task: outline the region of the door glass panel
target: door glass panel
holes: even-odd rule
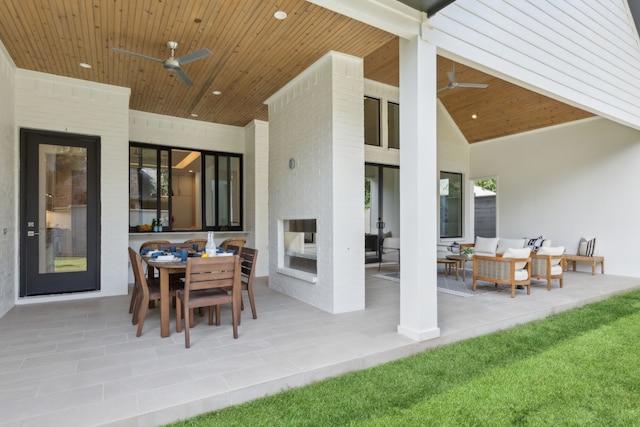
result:
[[[87,271],[87,149],[79,147],[40,144],[39,150],[40,171],[45,171],[40,175],[39,208],[40,230],[46,230],[39,237],[39,273],[54,273]]]
[[[462,237],[462,225],[463,221],[462,214],[462,202],[463,198],[462,187],[462,174],[458,173],[444,172],[440,172],[440,238],[447,238]]]
[[[379,233],[379,229],[382,225],[380,216],[379,201],[380,188],[379,167],[375,166],[365,165],[365,258],[370,259],[374,261],[378,260],[379,243],[380,239]]]

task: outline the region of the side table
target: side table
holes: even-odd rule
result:
[[[446,256],[446,259],[453,260],[457,262],[458,264],[458,269],[462,268],[463,283],[464,282],[466,282],[466,261],[470,261],[474,258],[472,257],[468,257],[464,255],[458,255],[452,254]]]
[[[447,275],[451,274],[451,265],[455,266],[456,280],[456,281],[459,280],[459,262],[456,260],[448,259],[448,257],[446,258],[439,258],[437,259],[437,263],[442,264],[444,264],[444,274]]]

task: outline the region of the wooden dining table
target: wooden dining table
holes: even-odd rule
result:
[[[170,275],[176,273],[180,273],[184,274],[186,271],[186,263],[184,263],[180,260],[170,261],[160,261],[147,256],[142,256],[142,259],[146,262],[148,266],[159,271],[160,285],[160,300],[161,332],[161,337],[169,337],[170,333],[170,304],[169,287]],[[155,274],[150,268],[149,274]]]
[[[163,261],[155,259],[145,255],[142,258],[150,268],[148,272],[149,276],[156,273],[151,269],[156,269],[159,271],[160,285],[160,295],[161,337],[170,337],[170,305],[171,301],[169,293],[170,274],[185,274],[186,270],[186,263],[184,263],[180,260],[170,261]],[[232,255],[230,252],[225,255]]]

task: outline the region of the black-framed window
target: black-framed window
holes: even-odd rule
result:
[[[364,96],[364,137],[366,145],[377,146],[381,146],[380,129],[380,100],[376,98]]]
[[[130,146],[129,193],[130,231],[149,231],[150,226],[157,222],[163,231],[189,231],[206,230],[241,231],[243,222],[243,207],[242,154],[193,150],[182,148],[175,148],[132,142]]]
[[[398,103],[388,102],[387,107],[388,141],[388,148],[400,149],[399,121],[399,109],[400,107]]]
[[[440,200],[440,238],[449,238],[462,237],[463,211],[463,196],[462,173],[444,172],[440,171],[440,184],[439,188]]]

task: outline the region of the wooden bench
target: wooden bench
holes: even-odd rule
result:
[[[604,274],[604,256],[592,256],[570,255],[563,255],[563,270],[567,272],[568,262],[572,262],[573,266],[573,271],[576,272],[576,262],[583,262],[590,263],[592,267],[592,275],[595,275],[596,264],[600,262],[601,268],[601,274]]]

